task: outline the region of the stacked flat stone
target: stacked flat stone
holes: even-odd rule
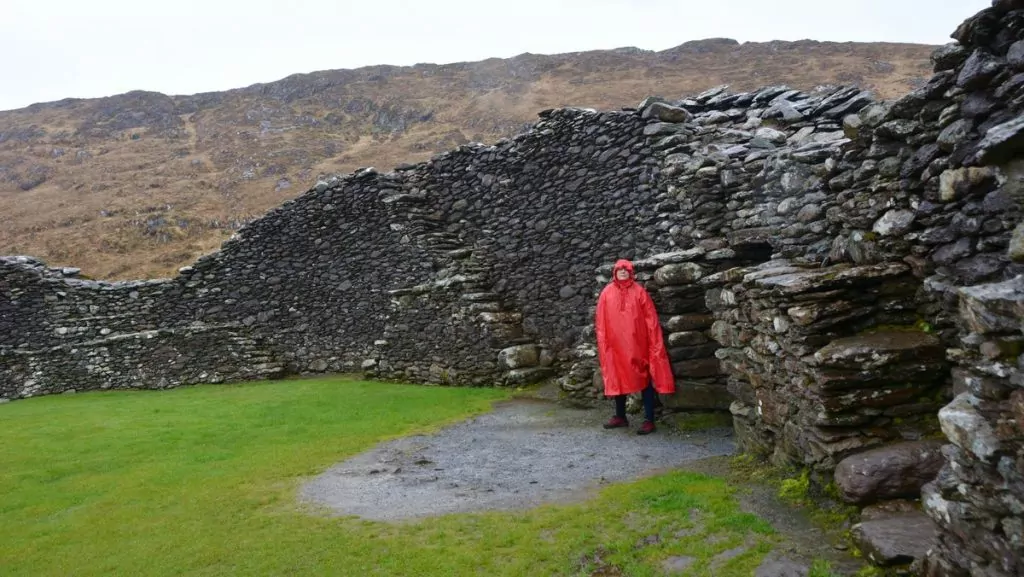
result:
[[[40,261],[26,257],[1,257],[0,262],[0,288],[7,297],[0,302],[0,400],[76,391],[138,388],[157,389],[189,384],[252,380],[283,375],[285,367],[275,359],[266,343],[241,323],[192,323],[186,326],[162,326],[158,303],[173,286],[165,281],[101,283],[80,278],[77,269],[47,267]],[[25,330],[4,330],[14,325]]]
[[[844,120],[844,128],[855,143],[844,151],[828,183],[838,202],[828,218],[843,229],[836,237],[831,258],[862,263],[903,260],[914,266],[916,274],[925,280],[925,295],[930,298],[932,325],[948,330],[946,341],[956,337],[956,287],[1010,278],[1024,272],[1024,267],[1011,262],[1006,253],[1015,227],[1021,221],[1020,184],[1022,173],[1018,151],[1024,128],[1020,118],[1024,101],[1024,70],[1019,5],[1012,1],[999,1],[962,24],[953,35],[957,41],[938,49],[932,56],[935,74],[928,82],[897,101],[875,104]]]
[[[641,104],[641,113],[650,119],[644,132],[653,136],[652,146],[662,158],[660,186],[666,196],[666,207],[676,209],[667,231],[677,247],[699,246],[711,250],[727,248],[763,262],[774,250],[784,256],[821,260],[828,252],[833,235],[825,215],[830,199],[823,189],[829,160],[849,141],[842,129],[841,117],[859,111],[873,101],[868,93],[853,87],[829,87],[810,93],[778,85],[747,93],[729,93],[724,86],[669,104],[650,99]]]
[[[642,251],[668,249],[668,239],[658,237],[659,210],[654,183],[659,172],[638,113],[566,109],[541,112],[541,122],[525,133],[492,146],[466,145],[422,163],[382,173],[370,168],[327,180],[243,228],[217,252],[201,259],[172,279],[135,283],[92,282],[43,272],[47,266],[12,260],[0,268],[0,312],[0,352],[23,345],[17,365],[4,371],[4,391],[26,391],[14,397],[58,392],[69,386],[65,363],[43,351],[52,344],[77,345],[79,353],[96,344],[95,335],[116,337],[160,329],[182,330],[197,324],[234,329],[262,346],[271,363],[288,373],[355,372],[409,381],[479,385],[519,384],[543,379],[565,361],[586,319],[594,265],[616,257],[637,258]],[[166,369],[141,354],[125,360],[141,368],[130,380],[136,387],[150,373],[157,381]],[[79,389],[122,385],[119,375],[75,378]],[[226,338],[222,355],[234,356]],[[208,360],[199,372],[213,373]],[[38,375],[28,370],[49,366]]]
[[[922,437],[942,403],[937,399],[945,374],[944,350],[939,340],[914,326],[916,281],[905,264],[851,266],[847,265],[810,269],[775,260],[758,268],[727,272],[737,280],[707,294],[708,306],[715,313],[714,338],[725,346],[718,353],[729,375],[729,388],[736,399],[731,406],[739,442],[747,452],[770,455],[779,465],[800,465],[828,473],[847,455],[896,439]]]
[[[923,498],[927,511],[943,530],[928,560],[926,575],[989,575],[1000,577],[1024,574],[1024,357],[1021,353],[1024,338],[1024,276],[1008,281],[960,289],[963,336],[960,347],[950,350],[949,355],[958,365],[953,371],[958,396],[939,413],[942,430],[951,443],[941,449],[947,461],[935,480],[925,487]]]
[[[676,394],[661,397],[663,407],[670,412],[689,410],[727,410],[732,399],[726,385],[726,377],[715,354],[720,346],[713,338],[711,331],[713,318],[705,303],[705,293],[722,284],[723,278],[717,271],[734,268],[737,262],[735,252],[727,250],[707,251],[699,247],[659,254],[633,262],[637,280],[649,292],[659,314],[659,319],[676,382]],[[604,386],[598,366],[597,349],[592,325],[583,331],[584,337],[576,349],[576,362],[559,381],[561,388],[575,401],[585,403],[604,398]],[[611,281],[612,262],[598,268],[593,298],[595,302],[601,290]]]
[[[928,254],[936,269],[930,285],[938,287],[943,313],[956,322],[957,339],[949,341],[949,357],[960,366],[953,374],[958,396],[938,414],[943,430],[952,444],[944,447],[947,463],[924,495],[925,511],[939,524],[939,539],[920,568],[923,575],[963,576],[984,574],[999,577],[1024,574],[1024,542],[1021,525],[1024,500],[1022,434],[1024,399],[1018,394],[1020,358],[1014,344],[1020,340],[1022,252],[1024,229],[1020,223],[1024,185],[1024,38],[1024,3],[1019,0],[995,0],[991,7],[966,20],[952,36],[956,41],[935,54],[936,78],[945,76],[952,85],[943,95],[958,106],[942,128],[936,143],[948,157],[949,168],[941,173],[935,196],[946,217],[935,223],[934,233],[947,242]]]
[[[600,113],[591,110],[567,109],[541,112],[541,121],[526,133],[492,146],[473,146],[440,155],[425,164],[401,169],[392,197],[392,224],[408,242],[426,249],[437,272],[427,282],[390,290],[393,298],[382,341],[367,364],[375,376],[420,381],[480,384],[521,384],[546,378],[570,355],[581,326],[586,326],[593,264],[616,256],[636,257],[639,247],[660,247],[657,237],[658,215],[653,184],[658,168],[642,131],[643,123],[634,112]],[[423,332],[410,327],[432,327],[446,336],[439,340],[423,340]]]
[[[657,229],[667,233],[670,247],[682,249],[636,261],[639,278],[648,284],[659,310],[677,378],[677,393],[663,402],[670,410],[725,409],[730,401],[720,365],[712,355],[718,345],[705,341],[712,318],[702,295],[719,285],[721,270],[766,261],[775,250],[802,260],[819,261],[830,248],[831,238],[824,216],[821,170],[812,166],[834,155],[848,141],[841,129],[842,116],[862,109],[872,101],[868,93],[853,87],[826,87],[812,94],[778,85],[746,93],[730,93],[724,85],[698,95],[670,102],[660,98],[648,98],[637,107],[654,158],[658,160]],[[580,327],[572,363],[560,380],[562,388],[574,399],[600,399],[604,389],[596,370],[596,349],[593,341],[592,318]],[[607,281],[614,255],[599,270],[592,300]],[[697,274],[677,273],[686,262]]]

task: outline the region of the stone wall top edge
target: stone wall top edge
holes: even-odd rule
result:
[[[373,167],[361,167],[343,175],[332,175],[317,183],[298,196],[271,209],[260,218],[244,226],[217,250],[201,256],[171,278],[119,281],[104,281],[75,278],[77,274],[67,274],[68,267],[48,267],[41,260],[31,257],[4,257],[0,263],[24,269],[34,269],[42,276],[65,283],[70,287],[99,290],[128,290],[181,280],[184,273],[191,273],[193,269],[209,269],[230,251],[230,247],[244,241],[246,234],[269,219],[273,219],[297,206],[314,201],[323,193],[344,191],[351,186],[400,185],[406,180],[427,176],[437,163],[465,156],[472,157],[497,151],[505,151],[523,141],[533,138],[546,138],[548,130],[562,128],[573,129],[575,121],[585,118],[606,120],[631,118],[639,119],[643,109],[642,103],[635,108],[625,107],[620,110],[600,110],[593,108],[570,106],[547,109],[538,112],[540,119],[528,128],[516,135],[498,140],[492,144],[474,143],[464,144],[415,164],[400,164],[388,172],[381,172]],[[684,95],[671,102],[684,107],[694,103],[703,108],[716,108],[716,103],[731,96],[763,94],[767,91],[792,90],[788,86],[766,85],[750,91],[732,92],[724,84],[695,95]],[[826,90],[798,91],[807,97],[825,98],[829,95],[852,89],[864,90],[852,85],[829,85]],[[767,100],[736,105],[735,108],[753,108],[769,104]],[[654,100],[669,101],[658,98],[648,98],[645,102]],[[654,117],[644,122],[658,121]]]
[[[0,256],[0,278],[12,273],[19,272],[37,276],[41,281],[56,285],[62,285],[69,289],[87,289],[109,291],[129,291],[141,288],[158,286],[171,283],[175,279],[169,278],[148,279],[140,280],[120,280],[116,281],[96,280],[79,277],[80,272],[77,268],[69,267],[51,267],[39,258],[28,256],[20,255],[16,256]]]

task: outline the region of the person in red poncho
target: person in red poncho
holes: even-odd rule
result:
[[[648,292],[636,282],[632,262],[623,259],[616,262],[612,271],[612,281],[601,291],[597,305],[595,323],[599,360],[606,396],[614,398],[616,415],[603,426],[607,429],[628,427],[625,409],[627,395],[641,391],[646,420],[636,433],[643,435],[655,432],[654,407],[657,393],[670,394],[675,391],[675,384],[655,306]]]

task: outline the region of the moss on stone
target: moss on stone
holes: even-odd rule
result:
[[[830,498],[837,500],[840,500],[840,493],[837,485],[834,480],[826,485],[823,489],[823,493]]]
[[[837,577],[837,574],[833,570],[831,564],[827,560],[821,559],[815,559],[812,563],[811,567],[809,568],[808,577]]]
[[[774,465],[749,454],[745,453],[732,458],[730,467],[734,482],[739,484],[753,482],[766,484],[775,488],[778,498],[800,510],[828,538],[844,545],[846,549],[856,553],[856,547],[853,542],[850,529],[859,517],[860,508],[841,502],[837,485],[831,480],[824,484],[810,468],[795,469]]]
[[[779,497],[785,500],[799,504],[804,503],[809,497],[810,485],[809,470],[804,469],[799,477],[783,479],[780,484],[778,492]]]
[[[932,333],[936,331],[932,325],[922,318],[918,318],[914,326],[919,330],[926,333]]]

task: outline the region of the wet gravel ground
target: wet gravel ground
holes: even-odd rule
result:
[[[604,430],[601,426],[610,416],[607,411],[570,408],[539,399],[518,399],[496,404],[494,411],[444,429],[435,434],[412,436],[390,441],[335,466],[301,487],[302,500],[325,506],[339,515],[353,515],[374,520],[393,521],[453,513],[528,508],[547,503],[582,501],[603,484],[631,480],[700,459],[731,454],[735,451],[731,429],[714,429],[684,433],[661,428],[653,434],[639,437],[635,432],[642,420],[632,420],[628,429]]]

